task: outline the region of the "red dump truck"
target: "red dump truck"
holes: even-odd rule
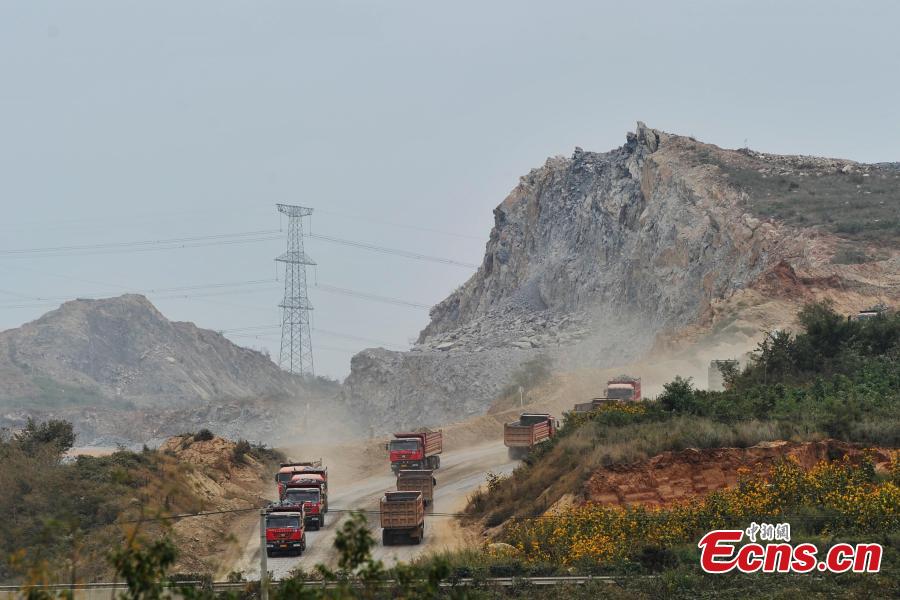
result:
[[[292,507],[277,506],[268,509],[265,519],[266,553],[271,556],[278,552],[301,554],[306,550],[305,522],[305,514],[301,505],[299,509]]]
[[[321,475],[314,473],[301,473],[294,476],[285,486],[285,491],[282,497],[282,500],[291,489],[302,488],[317,488],[320,492],[320,496],[321,512],[324,513],[328,512],[328,498],[327,485],[324,479]]]
[[[394,433],[395,439],[391,440],[388,445],[389,456],[392,470],[395,474],[401,469],[437,469],[440,465],[440,455],[442,451],[442,430],[435,431],[424,430],[417,432]]]
[[[314,526],[316,530],[321,529],[325,524],[325,514],[327,510],[321,488],[312,484],[306,485],[298,482],[296,488],[289,483],[279,506],[286,508],[302,509],[305,514],[305,525],[310,527]]]
[[[611,400],[630,401],[639,401],[642,399],[641,394],[641,379],[625,375],[622,375],[615,378],[608,380],[606,397]]]
[[[281,463],[279,471],[276,473],[275,480],[278,486],[279,498],[284,494],[285,484],[291,480],[294,475],[302,473],[316,473],[322,476],[326,483],[327,489],[327,467],[323,466],[322,458],[314,461]]]
[[[559,428],[559,421],[551,415],[546,413],[522,413],[517,421],[509,422],[504,425],[504,443],[507,447],[510,459],[517,460],[525,457],[531,448],[555,435]]]
[[[381,500],[380,507],[380,524],[383,529],[382,540],[384,545],[390,545],[400,540],[406,540],[415,544],[420,544],[424,536],[424,522],[425,516],[424,501],[422,493],[418,491],[387,491]]]

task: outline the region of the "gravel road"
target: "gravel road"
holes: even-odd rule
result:
[[[429,507],[429,512],[440,513],[460,512],[464,507],[469,494],[485,481],[485,473],[489,471],[500,474],[510,474],[518,462],[509,460],[503,442],[492,442],[441,454],[441,468],[434,473],[437,480],[433,507]],[[470,539],[471,534],[459,527],[455,518],[436,515],[426,518],[425,539],[420,545],[382,547],[378,514],[369,514],[369,523],[377,543],[373,555],[388,566],[400,561],[406,562],[422,554],[479,543],[477,539]],[[326,518],[326,527],[319,531],[307,531],[307,551],[300,557],[269,557],[267,566],[277,580],[286,576],[296,567],[311,572],[317,563],[335,566],[337,554],[333,547],[334,537],[347,513],[329,512]],[[331,484],[329,503],[332,509],[361,509],[378,511],[378,502],[384,491],[395,489],[395,479],[385,465],[384,470],[342,485]],[[235,570],[241,570],[250,580],[259,576],[259,535],[256,527],[253,532],[245,532],[244,550]],[[335,480],[339,479],[330,467],[329,478]]]

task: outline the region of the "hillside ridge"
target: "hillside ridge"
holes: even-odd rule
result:
[[[609,367],[630,362],[687,335],[694,340],[738,319],[741,328],[723,336],[733,346],[752,347],[761,331],[790,325],[797,305],[827,297],[849,312],[877,302],[896,304],[900,294],[900,260],[894,240],[899,226],[894,219],[900,203],[900,173],[890,165],[870,165],[839,159],[769,155],[749,150],[727,150],[639,124],[621,147],[602,153],[576,149],[570,157],[553,157],[529,172],[494,210],[494,223],[479,270],[430,312],[431,319],[410,352],[368,349],[353,357],[345,400],[386,430],[395,424],[437,424],[483,413],[516,379],[524,363],[541,356],[558,371]]]

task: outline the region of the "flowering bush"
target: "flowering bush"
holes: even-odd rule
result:
[[[589,561],[594,564],[626,560],[645,546],[665,547],[694,542],[700,534],[715,528],[744,528],[752,520],[791,522],[796,530],[821,532],[881,533],[900,530],[900,487],[893,479],[882,482],[876,480],[871,460],[855,464],[846,458],[840,461],[820,463],[806,471],[795,461],[785,460],[774,467],[768,477],[753,477],[745,469],[737,487],[711,493],[704,498],[665,507],[635,506],[630,507],[606,506],[588,503],[551,515],[530,519],[514,520],[505,528],[504,541],[517,548],[526,561],[571,565]],[[892,472],[897,472],[900,456],[898,452],[892,460]]]

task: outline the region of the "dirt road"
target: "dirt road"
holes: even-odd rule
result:
[[[435,490],[434,504],[428,512],[441,513],[459,512],[464,508],[468,494],[484,482],[484,474],[488,471],[500,474],[509,474],[519,463],[508,459],[506,449],[501,442],[492,442],[442,454],[441,467],[435,474],[438,484]],[[459,527],[455,518],[440,516],[426,517],[425,541],[419,545],[385,547],[381,545],[381,535],[377,514],[369,514],[369,524],[377,543],[373,556],[389,566],[399,561],[408,561],[422,554],[479,543],[474,539],[468,539],[469,533]],[[302,557],[272,557],[268,559],[268,568],[276,579],[284,578],[296,567],[310,572],[318,562],[334,567],[337,557],[333,547],[335,535],[347,513],[330,512],[326,518],[326,527],[319,531],[308,531],[307,536],[307,550]],[[360,509],[377,511],[379,499],[384,491],[394,489],[395,480],[385,462],[384,472],[330,486],[329,505],[334,509]],[[259,576],[259,528],[246,532],[243,554],[235,568],[251,579]],[[329,468],[330,480],[333,471]]]

